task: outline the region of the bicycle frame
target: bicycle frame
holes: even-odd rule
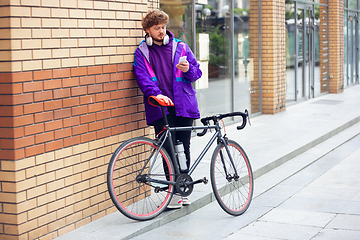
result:
[[[171,133],[174,132],[181,131],[204,130],[214,129],[215,132],[202,151],[193,164],[190,168],[188,174],[189,176],[194,172],[196,168],[210,148],[213,143],[214,143],[216,139],[224,144],[226,151],[230,159],[230,161],[235,172],[235,176],[238,176],[232,157],[229,151],[228,147],[224,138],[221,134],[221,129],[219,124],[217,121],[214,125],[200,126],[178,127],[170,127],[166,117],[164,117],[165,123],[164,130],[165,132],[160,136],[159,141],[160,143],[159,148],[156,153],[155,160],[161,149],[166,141],[166,138],[170,140],[169,142],[171,151],[171,155],[176,175],[179,176],[180,174],[179,166],[176,160],[177,159],[175,151],[175,147],[173,142]],[[150,177],[148,172],[146,180],[150,182],[175,185],[175,180],[174,182],[154,179]],[[150,160],[151,156],[150,157],[139,175],[141,175]],[[153,166],[150,166],[150,173]],[[222,154],[220,158],[223,158]],[[224,167],[225,171],[226,171],[225,165]]]

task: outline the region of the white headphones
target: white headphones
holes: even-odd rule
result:
[[[152,37],[150,37],[148,33],[147,35],[146,33],[145,38],[146,43],[148,46],[152,46],[153,45],[153,41]],[[169,35],[168,37],[167,33],[163,39],[163,45],[167,45],[169,42]]]

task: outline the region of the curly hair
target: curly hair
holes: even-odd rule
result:
[[[148,12],[142,19],[141,25],[142,25],[144,32],[147,28],[148,29],[155,25],[162,24],[167,24],[169,20],[169,17],[164,11],[157,9],[149,11]]]

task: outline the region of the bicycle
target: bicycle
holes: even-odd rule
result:
[[[236,216],[243,214],[248,208],[252,200],[253,192],[253,174],[249,160],[243,148],[236,142],[227,138],[225,133],[223,137],[219,120],[227,117],[242,116],[242,125],[237,127],[238,131],[244,128],[249,117],[248,111],[215,115],[201,119],[203,126],[177,127],[169,127],[165,111],[165,106],[171,106],[151,95],[148,102],[154,106],[161,107],[165,124],[164,130],[154,140],[146,137],[135,137],[124,142],[114,152],[109,163],[107,173],[107,184],[110,196],[117,209],[126,216],[132,219],[141,221],[153,219],[166,209],[175,191],[183,197],[188,196],[192,193],[195,184],[209,182],[206,178],[193,181],[191,175],[213,143],[217,140],[217,145],[212,155],[210,167],[210,175],[213,192],[217,201],[223,210],[229,214]],[[197,136],[204,136],[210,128],[216,131],[195,161],[187,173],[181,173],[178,162],[173,141],[169,141],[171,158],[163,146],[167,138],[171,139],[171,133],[177,131],[202,130]],[[214,124],[210,125],[211,119]]]

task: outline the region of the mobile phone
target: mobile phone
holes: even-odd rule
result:
[[[184,57],[180,57],[179,62],[179,63],[186,62],[187,56],[182,56]]]

